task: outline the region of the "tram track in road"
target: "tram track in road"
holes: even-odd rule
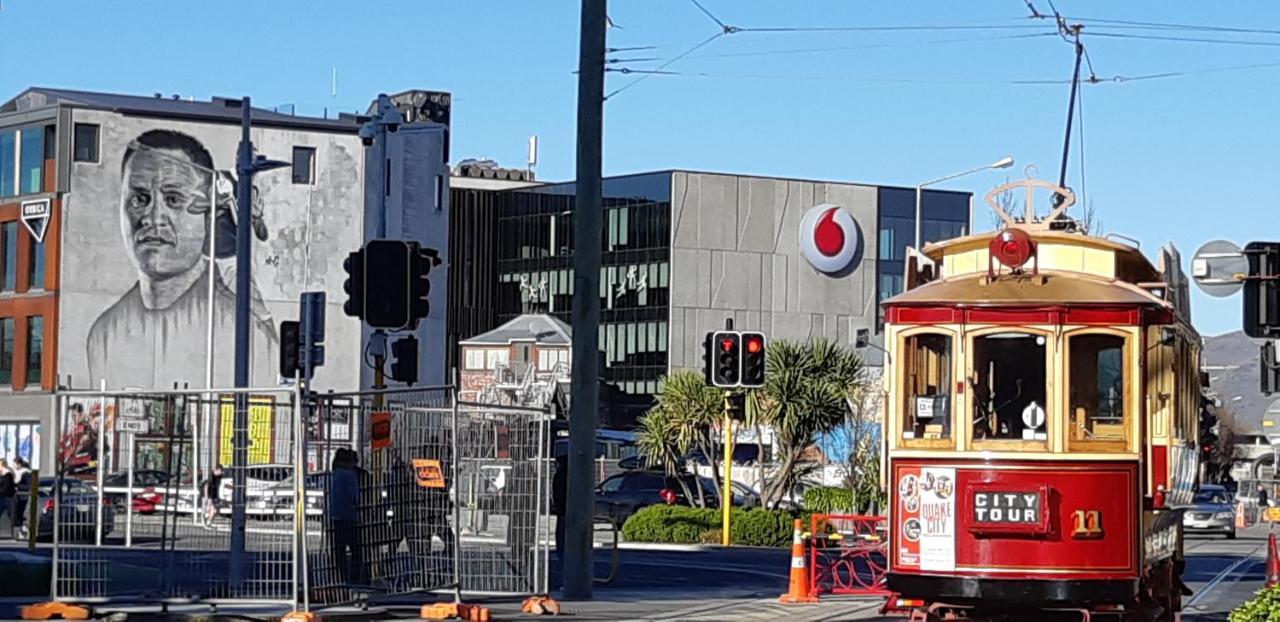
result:
[[[1226,613],[1242,602],[1259,586],[1241,583],[1245,578],[1250,576],[1263,561],[1266,549],[1266,540],[1260,541],[1251,538],[1238,540],[1209,540],[1197,542],[1195,546],[1187,548],[1188,569],[1225,558],[1231,560],[1205,581],[1189,581],[1195,593],[1183,602],[1182,619],[1187,622],[1217,622],[1226,619]]]

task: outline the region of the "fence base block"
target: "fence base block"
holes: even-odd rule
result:
[[[547,596],[534,596],[525,600],[522,605],[522,612],[527,614],[538,615],[560,615],[561,611],[560,604],[555,600]]]
[[[48,620],[52,619],[75,620],[89,620],[92,616],[92,611],[87,607],[54,601],[21,607],[21,616],[23,620]]]
[[[480,606],[457,603],[437,603],[425,605],[421,608],[420,617],[426,620],[443,620],[460,619],[469,622],[491,622],[491,615],[489,609]]]
[[[292,611],[281,618],[281,622],[320,622],[321,618],[317,615],[311,612],[301,611]]]

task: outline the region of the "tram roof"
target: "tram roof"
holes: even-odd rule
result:
[[[1159,280],[1161,271],[1137,247],[1110,239],[1070,232],[1041,230],[1028,232],[1036,242],[1055,242],[1075,246],[1080,246],[1115,252],[1118,258],[1127,265],[1137,269],[1142,280]],[[942,259],[944,255],[966,250],[986,247],[997,232],[985,232],[924,244],[922,251],[924,255],[935,261]]]
[[[926,283],[884,301],[884,305],[916,306],[933,305],[993,307],[1002,306],[1064,305],[1075,306],[1118,306],[1147,305],[1161,307],[1170,307],[1169,303],[1135,285],[1119,281],[1110,281],[1081,274],[1061,272],[1042,272],[1036,276],[1006,277],[988,282],[984,275],[967,274]]]

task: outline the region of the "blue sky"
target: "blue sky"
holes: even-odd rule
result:
[[[1012,155],[1019,163],[1008,175],[1020,178],[1024,164],[1035,163],[1041,177],[1056,178],[1061,153],[1068,85],[1017,85],[1014,80],[1063,80],[1071,74],[1071,46],[1052,34],[1051,22],[1029,20],[1024,2],[901,2],[700,0],[726,24],[743,27],[947,26],[936,30],[805,32],[740,32],[718,38],[666,69],[703,75],[653,76],[610,99],[606,108],[605,173],[684,168],[908,185]],[[540,178],[572,178],[578,5],[574,0],[450,2],[223,1],[219,2],[0,0],[0,100],[36,85],[145,94],[252,96],[256,105],[294,104],[300,114],[363,110],[375,94],[418,87],[454,92],[454,157],[492,157],[507,166],[523,166],[528,134],[540,135]],[[1273,193],[1266,187],[1277,169],[1275,103],[1280,90],[1280,34],[1134,28],[1097,20],[1122,20],[1280,30],[1280,5],[1265,3],[1059,1],[1057,9],[1085,24],[1085,45],[1101,83],[1084,87],[1085,199],[1094,205],[1107,230],[1137,238],[1148,253],[1172,240],[1188,258],[1202,242],[1219,236],[1243,242],[1275,236]],[[614,54],[614,58],[671,58],[720,29],[689,0],[614,0],[609,45],[657,47]],[[1194,314],[1202,333],[1215,334],[1240,328],[1240,299],[1211,300],[1194,293]],[[944,187],[982,193],[1005,179],[1004,171],[960,179]],[[1117,83],[1111,77],[1201,71],[1270,63],[1277,65]],[[1233,44],[1136,39],[1130,35],[1248,41]],[[1074,142],[1068,184],[1080,189],[1079,143]],[[610,91],[638,77],[611,73]],[[654,68],[659,62],[631,62],[628,68]],[[337,96],[330,95],[332,70],[337,69]],[[1048,0],[1033,0],[1039,11],[1049,11]]]

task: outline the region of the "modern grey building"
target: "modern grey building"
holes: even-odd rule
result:
[[[901,291],[905,251],[913,236],[915,190],[860,184],[687,171],[662,171],[605,178],[602,244],[600,343],[603,422],[627,427],[650,405],[660,377],[675,368],[700,368],[702,336],[732,318],[737,329],[764,331],[772,339],[802,340],[820,336],[851,345],[859,329],[878,330],[880,315],[877,301]],[[546,312],[568,321],[573,292],[572,271],[574,184],[564,183],[491,191],[455,189],[451,263],[469,266],[466,284],[451,281],[450,320],[453,343],[470,337],[457,327],[481,332],[524,313]],[[968,232],[971,194],[928,190],[924,198],[924,240],[940,239]]]

